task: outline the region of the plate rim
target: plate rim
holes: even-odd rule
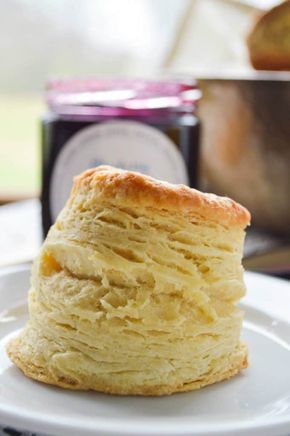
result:
[[[80,421],[79,417],[71,417],[70,421],[65,418],[58,416],[56,421],[51,420],[51,415],[47,413],[39,414],[35,416],[19,407],[13,407],[4,405],[0,405],[0,419],[5,421],[5,425],[10,425],[22,428],[29,428],[30,431],[50,432],[52,434],[74,435],[81,434],[91,435],[99,433],[106,435],[132,435],[136,434],[141,435],[188,435],[192,434],[201,435],[216,435],[220,434],[229,435],[251,435],[250,431],[254,435],[269,435],[274,436],[290,430],[290,415],[278,416],[271,416],[270,421],[264,417],[262,423],[258,418],[255,422],[251,422],[251,418],[245,418],[239,422],[235,419],[229,422],[221,422],[207,423],[204,425],[189,419],[184,420],[181,427],[180,419],[177,423],[172,423],[166,418],[149,419],[141,418],[131,421],[118,418],[109,419],[100,417],[94,422],[90,420],[83,425],[85,421]],[[5,267],[0,270],[0,281],[6,276],[22,273],[29,274],[32,265],[23,264],[21,265]],[[286,280],[266,276],[261,274],[250,272],[246,272],[246,277],[257,277],[257,279],[271,280],[273,284],[279,282],[287,285]],[[260,312],[265,313],[261,308],[255,307]],[[249,305],[243,301],[242,304],[244,307]],[[290,321],[285,323],[290,326]],[[248,307],[252,307],[251,303]],[[139,427],[138,433],[137,426]]]

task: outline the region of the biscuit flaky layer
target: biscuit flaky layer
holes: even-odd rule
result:
[[[117,394],[160,395],[195,389],[231,377],[247,366],[247,348],[239,340],[243,314],[235,305],[244,294],[243,273],[241,261],[245,225],[250,221],[248,212],[232,201],[196,191],[182,186],[169,185],[139,174],[104,167],[86,172],[76,179],[70,199],[51,229],[38,257],[34,263],[29,301],[30,320],[21,334],[7,345],[8,356],[29,377],[48,383],[72,389],[88,389]]]

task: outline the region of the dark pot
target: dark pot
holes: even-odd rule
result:
[[[202,177],[203,189],[229,196],[240,202],[251,211],[254,225],[275,233],[290,234],[290,73],[253,73],[254,77],[219,79],[212,78],[200,79],[199,83],[203,94],[199,108],[199,114],[202,124],[201,147]]]

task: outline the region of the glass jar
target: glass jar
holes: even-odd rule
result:
[[[172,183],[183,183],[197,188],[199,127],[195,113],[199,92],[195,85],[172,81],[158,81],[98,79],[82,80],[71,79],[54,81],[48,83],[46,97],[49,110],[42,123],[42,215],[44,236],[69,197],[73,177],[88,168],[103,164],[108,164],[125,169],[135,170]]]

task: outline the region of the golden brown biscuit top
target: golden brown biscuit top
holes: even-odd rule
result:
[[[122,170],[109,166],[100,166],[85,171],[74,179],[74,184],[71,197],[71,202],[84,190],[89,189],[89,194],[91,201],[103,200],[112,201],[123,206],[151,207],[155,209],[163,210],[162,209],[189,216],[198,214],[202,216],[206,219],[219,222],[224,225],[236,226],[244,228],[250,223],[250,214],[247,209],[229,198],[201,192],[183,185],[176,185],[166,182],[157,180],[151,177],[135,172]]]

